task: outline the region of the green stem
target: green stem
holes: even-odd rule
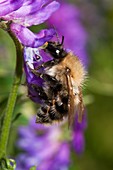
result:
[[[23,52],[22,47],[18,40],[15,37],[13,33],[9,30],[8,31],[9,35],[10,35],[14,42],[16,49],[16,65],[14,77],[12,86],[8,100],[8,101],[5,114],[2,128],[0,143],[0,159],[4,157],[6,157],[7,146],[10,130],[12,118],[13,113],[16,101],[17,96],[18,88],[20,84],[22,75],[22,64]]]

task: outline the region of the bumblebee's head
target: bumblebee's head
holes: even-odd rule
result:
[[[53,58],[60,59],[60,58],[64,58],[67,54],[68,53],[64,50],[62,45],[63,43],[64,38],[62,38],[62,42],[61,43],[57,42],[59,43],[55,42],[48,42],[48,44],[46,48],[47,52],[49,52]]]

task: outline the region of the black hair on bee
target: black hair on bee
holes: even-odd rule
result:
[[[67,53],[63,48],[62,44],[63,46],[64,37],[62,37],[62,42],[61,43],[57,42],[48,42],[48,44],[46,48],[46,51],[49,52],[54,59],[60,59],[66,57]]]
[[[36,73],[34,69],[34,71],[36,75],[41,77],[44,81],[44,86],[39,88],[38,86],[34,87],[40,92],[40,98],[43,102],[43,103],[38,111],[36,119],[36,123],[44,123],[51,124],[55,122],[59,122],[63,121],[67,116],[68,118],[68,124],[69,126],[73,124],[74,118],[75,113],[78,112],[78,120],[81,121],[84,108],[83,104],[82,93],[82,85],[84,81],[85,75],[85,71],[83,66],[78,57],[76,56],[72,53],[71,52],[67,53],[63,46],[64,37],[62,37],[62,41],[61,43],[57,42],[47,42],[47,44],[45,50],[47,52],[53,57],[53,60],[47,62],[42,64],[42,65],[37,68]],[[43,73],[38,74],[37,71],[40,67],[43,67],[44,71]]]

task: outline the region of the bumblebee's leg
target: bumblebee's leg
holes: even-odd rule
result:
[[[38,66],[34,69],[39,70],[41,68],[51,67],[55,64],[57,64],[55,60],[49,60],[51,61],[44,62],[39,66]]]
[[[45,80],[46,81],[55,81],[53,82],[57,81],[55,78],[47,74],[38,72],[37,71],[36,69],[32,69],[28,64],[28,66],[32,73],[38,77],[39,77]]]
[[[45,80],[45,81],[49,81],[49,82],[54,83],[57,84],[55,83],[59,84],[59,82],[56,78],[49,75],[45,73],[43,73],[37,72],[37,69],[32,69],[28,64],[28,66],[32,73],[38,77],[39,77]],[[45,65],[47,63],[46,61]],[[50,62],[50,61],[49,60],[49,62]],[[40,67],[40,66],[39,65],[39,67]]]
[[[44,81],[49,82],[50,82],[50,86],[54,86],[52,85],[58,86],[56,85],[60,86],[56,88],[61,88],[62,85],[61,84],[56,78],[44,73],[37,72],[36,70],[30,68],[31,72],[37,76],[38,77],[42,78]]]
[[[56,60],[54,59],[46,62],[44,62],[39,66],[34,69],[39,70],[41,68],[43,68],[50,67],[50,68],[55,65],[59,63],[60,60],[58,59]]]
[[[46,83],[47,81],[47,86],[49,86],[50,90],[52,95],[55,96],[57,95],[58,91],[61,91],[62,87],[62,85],[56,78],[51,76],[47,74],[41,74],[40,78],[41,77],[44,81],[45,80]]]
[[[64,115],[63,114],[63,113],[58,111],[56,107],[56,99],[52,99],[54,100],[51,100],[50,108],[48,112],[50,117],[52,121],[61,121],[62,120]]]
[[[36,118],[36,123],[50,123],[50,124],[54,121],[61,121],[63,118],[63,114],[62,114],[56,110],[55,100],[51,100],[51,101],[48,102],[50,103],[44,104],[43,105],[38,111]]]
[[[52,121],[50,117],[49,118],[49,114],[42,114],[42,113],[41,109],[40,111],[36,117],[36,123],[43,123],[41,124],[47,123],[52,124]]]
[[[44,104],[38,111],[36,118],[36,123],[43,123],[41,124],[46,123],[50,123],[51,125],[52,121],[50,117],[48,111],[49,113],[50,107],[50,106],[46,104]]]
[[[60,92],[58,92],[55,98],[56,99],[55,102],[55,107],[57,115],[56,113],[55,118],[55,119],[59,119],[62,120],[64,116],[65,118],[68,114],[68,96],[64,96],[60,95]]]
[[[52,105],[50,108],[49,113],[49,117],[50,115],[51,120],[56,121],[62,120],[63,116],[64,115],[60,114],[61,113],[56,110],[56,105]]]
[[[32,86],[32,87],[36,92],[39,97],[44,100],[48,100],[48,97],[43,88],[35,84],[30,85]]]

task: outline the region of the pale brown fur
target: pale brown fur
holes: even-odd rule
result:
[[[83,108],[82,94],[81,90],[80,90],[84,80],[85,76],[85,71],[83,66],[77,56],[73,55],[72,53],[68,53],[66,57],[63,59],[57,64],[51,67],[47,67],[46,72],[49,75],[54,77],[64,85],[64,87],[67,87],[68,92],[69,96],[68,111],[68,120],[69,126],[73,123],[74,115],[77,109],[78,111],[78,121],[80,121],[82,120]],[[69,70],[69,71],[66,70],[70,69]],[[63,92],[64,94],[64,91]]]
[[[68,53],[68,55],[58,64],[54,66],[53,67],[46,70],[47,74],[48,74],[54,77],[54,75],[56,79],[61,81],[64,82],[65,82],[65,75],[64,77],[65,73],[66,68],[69,68],[71,71],[72,82],[73,86],[77,86],[77,87],[82,85],[84,79],[85,73],[84,69],[81,63],[78,58],[79,57],[74,56],[72,53]]]

